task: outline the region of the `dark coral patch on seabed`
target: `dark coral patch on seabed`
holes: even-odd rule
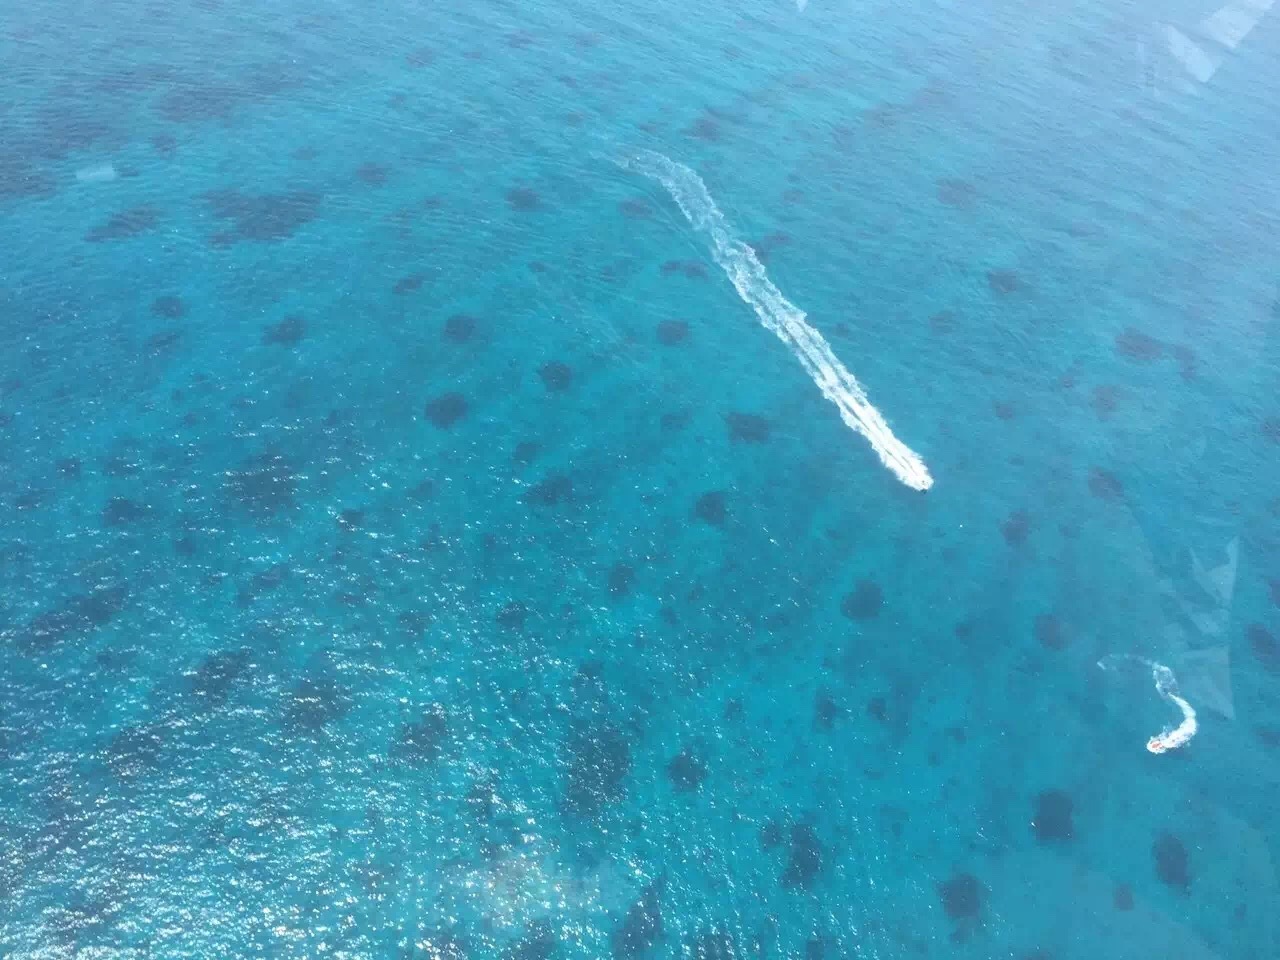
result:
[[[192,695],[209,707],[218,707],[225,703],[237,682],[246,672],[251,661],[251,653],[245,649],[230,651],[221,651],[210,655],[193,673],[190,687]]]
[[[692,792],[697,790],[701,785],[707,774],[705,764],[686,748],[678,754],[668,763],[666,772],[668,780],[677,792]]]
[[[441,429],[448,429],[452,427],[467,415],[469,406],[465,396],[458,392],[450,391],[430,400],[424,405],[424,418],[434,426]]]
[[[762,849],[770,850],[780,846],[783,840],[783,827],[777,820],[770,820],[761,827],[759,833],[759,842]]]
[[[1188,853],[1185,846],[1179,838],[1166,831],[1158,834],[1153,843],[1151,852],[1156,875],[1166,885],[1182,893],[1188,892],[1191,884]]]
[[[703,115],[697,119],[687,131],[688,135],[707,142],[716,142],[720,140],[722,135],[719,123],[715,118],[709,115]]]
[[[568,765],[564,801],[566,811],[575,816],[587,819],[595,817],[608,805],[620,801],[625,794],[625,780],[631,769],[632,763],[630,743],[624,733],[612,724],[606,722],[587,727],[581,727],[569,736],[566,746]]]
[[[693,943],[690,950],[692,960],[738,960],[747,956],[737,944],[733,936],[728,933],[713,931],[701,935]]]
[[[143,347],[144,355],[152,357],[161,357],[175,350],[180,344],[183,338],[182,332],[178,330],[165,330],[149,336]]]
[[[1250,624],[1247,630],[1247,636],[1250,648],[1257,662],[1271,673],[1280,673],[1280,643],[1272,633],[1260,624]]]
[[[534,462],[541,451],[541,445],[534,441],[525,440],[517,443],[512,452],[512,462],[519,466],[526,466]]]
[[[285,720],[287,725],[296,729],[314,732],[322,729],[346,715],[351,708],[351,699],[347,690],[331,677],[322,674],[318,676],[303,678],[286,699]]]
[[[931,315],[929,319],[929,326],[932,333],[939,334],[944,334],[951,333],[954,329],[956,325],[956,316],[954,311],[944,310]]]
[[[689,411],[685,410],[678,411],[669,411],[662,414],[659,421],[661,429],[665,432],[671,432],[682,429],[688,424],[690,417]]]
[[[405,61],[408,66],[418,68],[429,65],[435,61],[435,53],[430,47],[423,46],[414,49],[405,55]]]
[[[445,713],[442,707],[437,705],[426,710],[418,720],[409,723],[402,727],[393,746],[392,752],[394,757],[409,763],[422,764],[433,762],[441,753],[447,730],[447,723]]]
[[[43,612],[33,617],[19,634],[17,641],[17,648],[27,655],[44,653],[87,630],[90,625],[87,619],[73,609],[56,609]]]
[[[26,199],[50,196],[56,192],[56,181],[53,176],[23,158],[7,156],[0,152],[0,199]]]
[[[510,945],[502,954],[502,960],[550,960],[559,955],[559,941],[550,925],[542,921],[533,921],[527,928],[523,936]]]
[[[1014,271],[1005,269],[998,269],[987,272],[988,285],[993,292],[1005,296],[1011,295],[1022,290],[1023,285],[1019,277]]]
[[[432,932],[418,943],[422,953],[402,954],[407,958],[415,960],[469,960],[472,956],[468,940],[458,934],[448,930]]]
[[[986,891],[981,882],[971,873],[961,871],[955,873],[945,881],[937,885],[936,889],[947,916],[955,922],[971,924],[979,922],[983,914]]]
[[[1043,844],[1068,841],[1074,838],[1073,803],[1068,794],[1060,790],[1047,790],[1037,795],[1032,821],[1032,825],[1037,841]]]
[[[1104,384],[1094,388],[1091,395],[1091,405],[1096,415],[1101,419],[1106,419],[1116,412],[1119,404],[1120,390],[1114,385]]]
[[[685,342],[689,335],[689,326],[687,322],[678,320],[665,320],[658,323],[656,331],[656,336],[659,343],[664,346],[674,346]]]
[[[635,579],[633,568],[627,564],[618,562],[611,567],[608,577],[607,587],[612,597],[621,598],[630,593]]]
[[[735,443],[752,444],[761,444],[770,441],[771,427],[767,418],[757,414],[734,412],[730,412],[724,417],[731,441]]]
[[[72,640],[111,622],[124,606],[129,596],[129,591],[123,584],[101,586],[89,592],[71,597],[62,607],[47,611],[34,617],[19,634],[18,646],[25,653],[38,653],[47,651],[66,641]]]
[[[133,780],[158,769],[164,741],[159,730],[152,726],[126,727],[111,738],[105,752],[107,763],[113,774],[123,780]]]
[[[44,504],[49,491],[37,490],[28,490],[14,498],[13,502],[13,506],[15,510],[22,512],[36,509]]]
[[[727,519],[727,494],[723,491],[712,491],[703,494],[696,500],[693,513],[697,519],[713,527],[722,527]]]
[[[652,949],[664,936],[664,925],[660,899],[664,885],[660,880],[648,886],[639,899],[630,907],[621,924],[614,932],[611,943],[614,956],[623,960],[642,956]]]
[[[1183,345],[1174,345],[1170,348],[1173,356],[1179,366],[1179,375],[1185,381],[1190,381],[1197,378],[1197,361],[1195,352],[1190,348]]]
[[[763,263],[769,263],[773,252],[778,249],[790,245],[792,241],[790,235],[784,232],[779,231],[766,235],[757,241],[753,242],[751,246],[759,260]]]
[[[164,295],[156,298],[152,303],[151,312],[156,316],[167,319],[181,319],[186,315],[187,311],[186,305],[180,297],[173,295]]]
[[[632,198],[624,201],[619,204],[620,211],[627,217],[633,219],[648,219],[652,217],[654,212],[652,208],[646,201]]]
[[[961,179],[951,178],[945,178],[938,181],[936,187],[936,195],[939,202],[946,206],[962,210],[971,210],[977,199],[977,191],[973,184]]]
[[[518,212],[534,212],[542,209],[543,204],[538,194],[532,189],[525,187],[518,187],[508,190],[506,197],[509,207]]]
[[[113,215],[107,222],[91,230],[85,237],[90,242],[100,242],[130,238],[154,229],[158,225],[160,218],[159,212],[151,206],[138,206]]]
[[[242,464],[240,468],[230,473],[227,484],[229,495],[245,510],[256,519],[268,519],[294,507],[297,488],[297,474],[290,460],[281,454],[269,452],[254,457]]]
[[[863,579],[856,584],[854,590],[844,596],[841,605],[841,612],[848,618],[855,621],[867,621],[878,616],[883,605],[883,594],[881,588],[873,581]]]
[[[809,889],[821,871],[823,859],[823,850],[816,831],[811,824],[802,823],[792,826],[790,836],[790,852],[788,862],[780,881],[783,887],[790,888]]]
[[[1002,534],[1007,544],[1013,547],[1018,547],[1024,545],[1030,532],[1031,524],[1029,515],[1025,511],[1019,510],[1011,513],[1001,526]]]
[[[841,712],[840,708],[830,694],[821,690],[815,697],[814,708],[814,724],[817,729],[828,731],[832,729]]]
[[[317,193],[306,191],[292,191],[275,194],[247,194],[235,189],[214,191],[205,196],[206,202],[216,217],[232,221],[234,229],[226,239],[231,241],[276,242],[291,238],[298,229],[317,218],[322,197]]]
[[[176,150],[178,143],[177,138],[171,134],[165,133],[161,133],[155,135],[150,138],[149,142],[154,150],[158,153],[167,156],[171,154]]]
[[[533,505],[548,507],[557,506],[572,501],[574,497],[573,486],[571,478],[563,473],[555,473],[547,476],[544,480],[528,489],[524,496],[525,502]]]
[[[1116,336],[1115,343],[1117,352],[1127,359],[1139,362],[1150,362],[1156,360],[1162,355],[1164,347],[1160,341],[1131,327],[1126,329]]]
[[[1090,470],[1088,481],[1088,487],[1092,495],[1101,500],[1108,501],[1118,501],[1124,496],[1124,490],[1122,482],[1113,474],[1100,468],[1095,467]]]
[[[454,314],[447,318],[443,328],[442,335],[446,341],[456,344],[462,344],[471,340],[477,327],[477,322],[475,318],[466,314]]]
[[[419,291],[423,285],[426,279],[425,274],[413,274],[400,278],[393,286],[393,293],[402,296]]]
[[[366,185],[379,187],[385,185],[389,178],[390,172],[388,168],[378,163],[368,162],[358,167],[355,172],[356,179]]]
[[[299,316],[291,315],[272,325],[263,332],[261,340],[264,346],[279,346],[290,348],[297,345],[306,335],[306,322]]]
[[[669,260],[660,265],[660,273],[664,276],[679,274],[691,279],[704,279],[707,275],[706,267],[701,262],[692,260],[685,261],[679,260]]]
[[[123,497],[115,497],[108,501],[103,510],[102,517],[104,526],[111,527],[123,527],[130,526],[147,518],[150,513],[149,508],[145,505]]]
[[[518,601],[509,601],[496,613],[495,620],[500,627],[511,630],[521,630],[527,620],[528,612],[524,604]]]
[[[543,365],[539,370],[539,376],[547,392],[561,392],[568,389],[572,384],[573,376],[572,369],[565,363],[558,361],[552,361]]]
[[[363,525],[365,518],[365,510],[354,508],[347,508],[340,511],[336,519],[336,522],[339,528],[348,532],[353,532],[359,529]]]
[[[169,84],[169,91],[159,104],[160,115],[167,121],[174,123],[198,123],[227,118],[235,108],[248,98],[247,92],[225,85],[198,83],[188,79],[176,79]]]
[[[1068,640],[1061,621],[1054,614],[1042,614],[1037,616],[1034,625],[1034,635],[1041,646],[1047,649],[1058,651],[1066,647]]]

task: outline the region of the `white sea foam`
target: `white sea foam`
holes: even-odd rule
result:
[[[863,388],[836,356],[820,333],[806,322],[806,314],[783,296],[770,279],[752,248],[736,237],[697,172],[654,151],[644,151],[634,157],[619,161],[621,166],[654,179],[667,189],[693,227],[711,238],[713,256],[745,302],[751,306],[765,327],[774,332],[792,351],[827,399],[836,405],[845,423],[868,440],[882,462],[907,486],[921,491],[929,489],[934,482],[921,458],[894,435],[878,410],[870,403]]]
[[[1150,738],[1147,744],[1148,751],[1157,754],[1183,746],[1196,734],[1198,727],[1196,712],[1185,699],[1180,696],[1175,678],[1170,668],[1154,662],[1151,666],[1157,690],[1164,699],[1178,707],[1183,717],[1181,723],[1175,728],[1166,727],[1161,733]]]
[[[1221,44],[1229,49],[1234,49],[1241,44],[1273,6],[1274,0],[1239,0],[1239,2],[1227,4],[1201,21],[1199,27],[1200,32]]]
[[[109,163],[78,169],[75,174],[77,181],[87,183],[97,183],[114,181],[118,175],[113,165]]]
[[[1143,658],[1130,655],[1115,655],[1098,662],[1098,666],[1105,670],[1110,669],[1108,662],[1119,659],[1136,661],[1150,667],[1157,691],[1162,698],[1179,709],[1183,720],[1175,727],[1166,727],[1158,734],[1148,739],[1147,750],[1154,754],[1161,754],[1183,746],[1196,735],[1198,728],[1196,711],[1180,693],[1174,674],[1169,667]]]

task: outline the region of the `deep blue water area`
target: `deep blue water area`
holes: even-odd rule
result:
[[[0,23],[0,957],[11,958],[803,958],[1079,960],[1280,957],[1280,176],[1280,19],[1264,1],[839,3],[816,0],[381,3],[103,0],[8,6]],[[901,483],[823,393],[800,355],[766,328],[782,305],[821,337],[935,481],[926,494]],[[1143,746],[1180,714],[1154,684],[1150,662],[1169,666],[1200,727],[1186,746],[1155,756]],[[658,155],[688,171],[714,206],[694,209],[630,160]]]

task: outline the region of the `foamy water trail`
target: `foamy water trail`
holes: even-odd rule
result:
[[[783,296],[769,278],[753,249],[736,237],[697,172],[654,151],[644,151],[634,157],[618,161],[621,166],[656,180],[668,191],[694,228],[711,239],[713,257],[725,272],[743,300],[751,306],[765,327],[774,332],[793,352],[827,399],[837,406],[844,423],[867,439],[881,460],[905,485],[920,491],[929,489],[934,482],[921,458],[894,435],[878,410],[870,403],[863,388],[839,360],[821,334],[806,322],[806,314]]]
[[[1166,727],[1158,734],[1150,738],[1147,743],[1147,750],[1154,754],[1160,754],[1183,746],[1195,736],[1198,726],[1196,711],[1180,694],[1174,674],[1168,666],[1131,655],[1118,655],[1106,658],[1097,664],[1103,669],[1109,669],[1108,661],[1119,659],[1133,660],[1150,667],[1157,691],[1162,698],[1179,709],[1183,719],[1177,727]]]
[[[1176,679],[1169,668],[1157,663],[1152,663],[1152,670],[1157,690],[1162,697],[1179,708],[1183,717],[1181,723],[1175,728],[1166,727],[1160,734],[1149,739],[1147,749],[1156,755],[1182,746],[1194,736],[1198,728],[1196,713],[1187,701],[1179,695]]]

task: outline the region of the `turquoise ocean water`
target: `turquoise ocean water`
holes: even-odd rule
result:
[[[1263,3],[1013,3],[650,3],[106,1],[8,7],[0,31],[0,950],[4,958],[917,958],[1270,958],[1280,955],[1280,470],[1279,21]],[[935,481],[926,494],[901,482],[814,383],[825,374],[770,330],[800,313]],[[1200,728],[1184,748],[1153,756],[1143,744],[1181,717],[1143,660],[1168,665]]]

